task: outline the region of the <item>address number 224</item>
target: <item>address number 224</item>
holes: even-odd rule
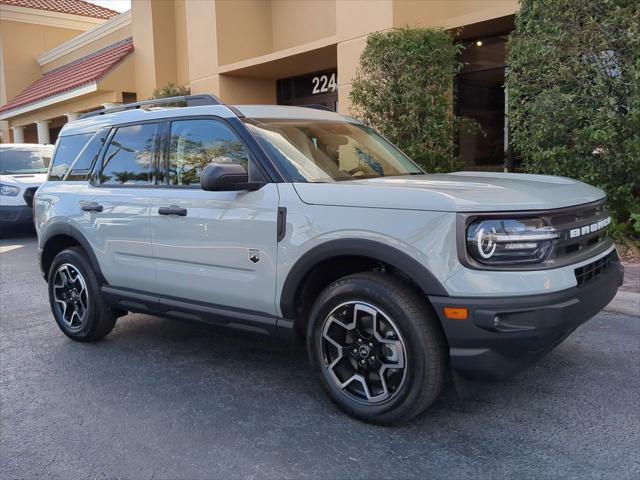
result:
[[[312,94],[317,94],[331,92],[336,92],[336,73],[333,73],[329,76],[326,75],[316,76],[312,78],[313,87]]]

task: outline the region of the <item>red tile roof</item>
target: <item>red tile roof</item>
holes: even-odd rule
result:
[[[9,111],[82,86],[97,81],[134,50],[132,38],[128,38],[94,53],[44,74],[41,78],[33,83],[5,105],[0,108],[0,112]]]
[[[0,4],[50,11],[61,13],[104,19],[109,19],[119,14],[119,12],[81,0],[0,0]]]

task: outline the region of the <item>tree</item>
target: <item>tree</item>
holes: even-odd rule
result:
[[[360,64],[350,95],[354,115],[380,131],[427,171],[450,171],[458,167],[454,155],[454,137],[457,120],[454,114],[454,79],[461,66],[456,59],[463,46],[455,44],[451,34],[441,29],[420,28],[416,29],[402,28],[388,32],[374,33],[368,37],[366,46],[360,58]]]
[[[628,222],[633,212],[640,213],[640,2],[636,0],[521,0],[521,9],[516,19],[516,26],[509,43],[507,87],[509,94],[508,116],[513,146],[522,155],[525,169],[530,172],[569,176],[603,188],[607,192],[609,205],[619,223]]]

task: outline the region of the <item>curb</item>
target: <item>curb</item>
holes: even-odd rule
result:
[[[611,313],[618,313],[638,317],[640,318],[640,293],[624,291],[618,291],[618,292],[610,304],[605,307],[604,310]]]

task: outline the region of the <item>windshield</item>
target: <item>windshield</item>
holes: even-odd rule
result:
[[[51,157],[51,151],[37,149],[9,148],[0,148],[0,174],[27,174],[46,173]]]
[[[254,132],[262,146],[277,160],[279,165],[296,181],[305,182],[327,182],[353,180],[386,176],[398,176],[424,173],[419,167],[372,129],[360,124],[335,121],[262,119],[247,121],[248,128]]]

